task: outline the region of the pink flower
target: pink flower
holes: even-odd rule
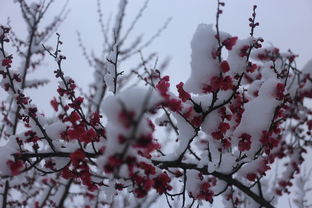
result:
[[[176,112],[180,111],[182,107],[181,105],[181,101],[173,98],[174,99],[170,99],[165,103],[165,107],[166,105],[168,108],[174,112]]]
[[[276,85],[276,89],[275,93],[276,97],[278,100],[282,100],[284,98],[284,94],[285,86],[283,83],[279,83]]]
[[[80,109],[80,107],[84,99],[83,97],[77,97],[73,102],[69,104],[69,106],[75,109]]]
[[[57,101],[55,97],[53,97],[53,98],[50,102],[51,105],[56,112],[58,111],[58,107],[59,103]]]
[[[184,86],[183,82],[181,82],[177,85],[175,86],[177,87],[179,94],[179,98],[184,102],[185,102],[189,99],[191,98],[190,94],[183,89],[183,84]]]
[[[246,151],[250,149],[251,145],[251,136],[249,134],[245,133],[244,133],[238,138],[241,138],[238,145],[240,151],[243,152],[241,151]]]
[[[96,140],[97,136],[97,135],[94,129],[92,128],[90,128],[90,129],[84,132],[80,137],[80,141],[85,143],[89,143]]]
[[[219,129],[222,133],[226,133],[226,131],[230,129],[230,125],[229,124],[225,122],[221,122],[219,125],[218,129],[219,127]]]
[[[257,174],[253,173],[248,173],[246,176],[246,178],[250,181],[255,181],[257,178]]]
[[[250,47],[251,46],[246,45],[242,47],[240,51],[240,57],[243,57],[248,55],[248,51]]]
[[[171,180],[167,174],[163,173],[161,174],[155,178],[154,179],[154,189],[156,189],[156,190],[159,194],[163,194],[166,190],[172,190],[172,186],[169,185],[169,183]]]
[[[229,38],[223,41],[223,43],[226,48],[226,49],[231,50],[232,50],[233,47],[236,43],[238,39],[238,37],[233,37]]]
[[[168,90],[170,86],[169,80],[169,76],[164,76],[158,83],[156,86],[156,87],[159,91],[161,95],[165,98],[169,98]]]
[[[10,58],[6,58],[2,60],[2,66],[10,66],[11,62],[12,64],[12,59]]]
[[[123,110],[118,114],[118,119],[121,124],[126,128],[130,128],[134,121],[135,113],[136,112]]]
[[[70,154],[70,157],[74,166],[78,166],[81,161],[83,161],[86,156],[85,155],[84,151],[81,149],[77,149],[76,151]]]
[[[9,160],[8,159],[7,164],[9,167],[11,171],[12,176],[14,176],[18,175],[21,171],[21,168],[22,170],[24,166],[24,162],[20,160],[12,161],[13,160]]]
[[[225,73],[229,71],[230,69],[230,67],[227,61],[222,61],[220,64],[221,70],[224,74]]]

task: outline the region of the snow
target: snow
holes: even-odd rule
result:
[[[246,153],[249,158],[252,159],[254,154],[257,152],[260,146],[260,141],[259,141],[263,131],[268,130],[269,127],[274,114],[275,109],[281,101],[277,101],[275,97],[273,96],[277,85],[279,83],[277,79],[270,78],[264,82],[259,90],[259,96],[249,102],[244,106],[245,110],[242,116],[241,122],[234,132],[233,135],[238,139],[244,132],[252,136],[251,141],[252,141],[251,145],[251,149]]]
[[[111,179],[107,185],[109,186],[101,186],[101,190],[105,193],[104,198],[105,201],[109,203],[111,203],[112,202],[114,197],[117,192],[115,188],[115,182],[112,180]]]
[[[231,69],[227,74],[233,76],[236,74],[241,74],[241,73],[246,71],[246,58],[245,56],[243,57],[240,56],[241,50],[244,46],[249,46],[251,43],[253,39],[249,37],[250,38],[242,39],[238,39],[236,43],[233,47],[232,50],[228,51],[228,55],[227,59],[226,59],[230,66],[230,70]]]
[[[118,141],[120,134],[126,138],[134,137],[151,133],[151,129],[148,124],[147,115],[144,113],[162,102],[163,98],[159,94],[158,92],[151,88],[135,88],[130,88],[124,91],[120,92],[115,95],[108,96],[103,100],[102,108],[105,113],[107,119],[106,132],[107,137],[105,154],[97,159],[97,163],[101,166],[105,163],[108,157],[117,153],[123,152],[126,144],[120,144]],[[120,124],[120,113],[125,110],[128,112],[133,112],[133,118],[134,122],[139,120],[135,127],[133,123],[128,128]],[[135,154],[136,151],[129,149],[127,151],[128,154]],[[134,129],[135,128],[135,135],[131,135]],[[135,142],[131,140],[130,142]]]
[[[232,154],[229,152],[224,152],[223,154],[222,152],[222,157],[220,165],[217,170],[217,171],[222,173],[227,174],[231,173],[233,170],[233,169],[237,163],[236,161],[236,157]]]
[[[302,76],[303,79],[305,75],[308,75],[311,79],[312,77],[312,59],[310,59],[305,65],[302,70],[304,76]],[[304,91],[307,90],[307,91],[311,90],[312,86],[312,83],[309,79],[305,85],[302,90]]]
[[[10,160],[14,161],[14,158],[12,154],[19,152],[19,148],[17,144],[16,143],[15,136],[11,136],[6,144],[2,146],[0,146],[0,175],[10,175],[11,173],[11,172],[7,164],[7,161]]]
[[[195,132],[192,126],[185,121],[179,114],[175,113],[172,113],[173,117],[175,118],[177,122],[177,126],[179,130],[178,145],[174,151],[175,152],[170,153],[163,157],[157,158],[157,160],[166,160],[173,161],[179,158],[179,157],[187,147],[188,144],[191,139],[195,136]]]
[[[47,135],[49,135],[50,138],[55,141],[60,140],[61,134],[63,132],[66,130],[66,124],[65,126],[63,122],[62,122],[58,121],[53,123],[49,125],[48,125],[45,127]]]
[[[305,65],[302,70],[302,72],[305,74],[309,74],[312,78],[312,59],[310,59]]]
[[[191,44],[192,53],[191,56],[191,75],[189,79],[185,83],[184,87],[186,91],[199,94],[202,93],[202,89],[204,84],[209,84],[210,79],[215,76],[219,73],[219,65],[217,59],[213,59],[212,54],[216,50],[218,46],[217,41],[215,37],[215,32],[213,29],[213,25],[200,24],[197,29],[192,39]]]
[[[199,192],[199,185],[201,182],[201,180],[199,178],[199,171],[195,170],[188,170],[186,173],[187,180],[186,183],[186,190],[194,196],[196,196]]]
[[[218,112],[216,111],[212,111],[212,112],[208,114],[202,124],[202,131],[203,131],[208,134],[210,134],[218,129],[218,126],[221,121],[221,118]]]

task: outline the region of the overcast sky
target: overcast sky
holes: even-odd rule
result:
[[[252,8],[254,4],[258,5],[257,18],[261,26],[256,29],[256,36],[261,36],[268,44],[272,44],[284,51],[290,49],[295,53],[300,55],[297,65],[301,68],[312,56],[312,0],[225,0],[226,5],[220,21],[221,30],[244,39],[249,34],[248,19],[252,12]],[[142,34],[147,38],[153,35],[164,23],[170,17],[174,18],[169,26],[161,35],[143,54],[151,52],[157,52],[160,60],[164,60],[169,55],[172,59],[167,72],[171,77],[173,84],[186,80],[190,72],[190,42],[193,34],[198,24],[203,23],[211,24],[215,22],[216,0],[150,0],[148,8],[136,28],[132,37]],[[85,87],[90,83],[93,76],[78,46],[76,32],[79,31],[88,50],[97,53],[101,50],[102,39],[96,10],[96,0],[70,0],[68,7],[71,10],[68,17],[58,30],[64,43],[63,52],[67,57],[67,61],[64,67],[65,72],[74,78],[80,86]],[[19,13],[20,11],[17,4],[13,4],[13,0],[0,0],[0,24],[5,24],[10,16],[13,28],[21,38],[25,35],[25,26]],[[55,92],[55,83],[42,89],[49,92],[45,94],[36,92],[31,94],[34,102],[42,106],[46,105]],[[126,14],[126,21],[125,25],[130,24],[145,0],[130,0]],[[102,7],[105,18],[114,14],[118,0],[103,0]],[[48,19],[52,19],[60,10],[66,0],[56,0],[48,14]],[[52,78],[55,66],[45,65],[39,73],[41,77]],[[138,56],[133,58],[135,63],[141,60]],[[55,38],[53,36],[50,43],[54,44]]]
[[[252,11],[252,5],[258,4],[257,19],[261,24],[256,31],[256,35],[263,37],[266,42],[274,45],[285,51],[289,49],[300,55],[298,62],[299,67],[303,66],[312,56],[311,50],[312,46],[312,0],[225,0],[226,6],[220,21],[221,30],[225,31],[243,38],[247,37],[249,33],[248,20]],[[186,79],[190,71],[190,42],[193,34],[196,28],[199,23],[215,23],[216,0],[150,0],[148,8],[136,28],[132,37],[136,35],[143,34],[147,38],[153,35],[164,23],[171,16],[173,19],[169,26],[154,43],[147,50],[142,52],[147,54],[151,51],[158,52],[160,61],[169,55],[172,59],[171,64],[168,70],[168,74],[175,74],[172,78],[175,83]],[[93,50],[97,53],[101,50],[102,39],[97,19],[96,4],[96,0],[71,0],[68,7],[71,10],[68,17],[59,29],[59,32],[62,36],[64,43],[63,51],[68,58],[68,67],[66,70],[80,83],[85,86],[93,76],[87,72],[87,65],[81,55],[81,51],[78,46],[76,31],[80,32],[83,40],[89,51]],[[6,18],[10,15],[13,27],[22,37],[24,29],[24,22],[20,21],[19,10],[16,4],[14,5],[12,0],[0,0],[1,4],[0,11],[0,23],[6,23]],[[145,0],[129,0],[126,22],[125,25],[130,24],[134,17],[137,11],[143,4]],[[113,14],[117,6],[118,0],[102,0],[102,7],[105,18]],[[48,15],[51,20],[58,12],[66,0],[55,0],[56,4],[51,9]],[[134,61],[136,62],[141,59],[137,56]],[[85,76],[80,76],[82,72]]]
[[[284,51],[290,49],[295,53],[300,55],[297,64],[300,69],[312,56],[311,50],[312,46],[312,0],[225,0],[226,5],[220,20],[220,30],[224,31],[241,38],[246,38],[249,34],[248,19],[252,12],[252,8],[254,4],[258,5],[257,18],[261,26],[256,29],[256,36],[262,36],[267,44],[272,44]],[[186,81],[190,72],[190,41],[199,23],[215,24],[216,0],[150,0],[148,7],[135,29],[131,38],[144,33],[145,39],[149,39],[171,16],[173,19],[168,27],[154,43],[142,53],[147,56],[151,52],[157,52],[160,62],[167,57],[171,57],[171,61],[166,74],[171,75],[172,87],[181,81]],[[77,31],[79,31],[88,51],[100,54],[103,39],[100,32],[98,21],[96,0],[70,0],[68,6],[70,13],[65,21],[58,30],[64,43],[62,47],[63,53],[67,56],[67,60],[64,64],[65,73],[73,77],[82,88],[86,88],[92,81],[93,77],[92,71],[83,57],[77,41]],[[0,24],[5,24],[10,16],[12,28],[20,37],[25,38],[25,24],[21,18],[19,7],[10,0],[0,0]],[[51,97],[56,94],[56,81],[48,86],[30,94],[36,103],[47,105]],[[129,0],[125,23],[126,29],[133,20],[139,9],[143,5],[145,0]],[[105,19],[114,18],[118,2],[117,0],[102,0],[102,8]],[[56,67],[48,57],[45,65],[37,72],[38,76],[54,80],[53,71]],[[66,0],[55,0],[55,4],[50,9],[46,18],[46,22],[52,19],[59,13]],[[128,66],[133,66],[140,61],[140,55],[135,55],[132,60],[133,64],[122,66],[122,70],[130,70]],[[41,91],[48,92],[49,98],[43,100]],[[50,45],[55,46],[56,36],[51,36]],[[16,58],[14,63],[18,65]]]

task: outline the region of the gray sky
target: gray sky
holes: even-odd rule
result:
[[[226,5],[220,23],[221,30],[242,38],[248,37],[249,32],[248,21],[254,4],[258,4],[257,19],[261,24],[256,30],[256,36],[262,36],[267,43],[275,45],[283,51],[290,49],[295,53],[300,55],[297,63],[300,68],[312,57],[312,0],[225,0]],[[170,75],[174,85],[180,81],[185,81],[190,72],[190,41],[198,23],[215,23],[216,0],[150,0],[148,8],[136,28],[133,37],[138,34],[143,34],[147,39],[157,31],[169,17],[174,17],[169,26],[161,35],[147,50],[142,52],[146,55],[150,52],[158,52],[160,61],[169,56],[173,59],[166,73]],[[85,87],[92,81],[92,73],[83,57],[78,45],[76,31],[80,32],[87,49],[100,53],[102,40],[96,9],[96,0],[71,0],[69,4],[70,14],[58,31],[61,35],[64,43],[63,52],[67,57],[67,61],[64,66],[64,71],[75,79],[80,86]],[[13,0],[0,0],[0,24],[6,24],[7,17],[11,17],[13,28],[21,38],[24,34],[25,27],[20,15],[18,6],[13,4]],[[30,95],[38,106],[45,106],[56,93],[56,82],[38,91],[33,91]],[[137,11],[145,0],[130,0],[125,25],[129,25],[135,16]],[[102,7],[105,18],[113,14],[117,5],[117,0],[103,0]],[[48,60],[39,72],[39,76],[54,79],[53,72],[55,65],[48,65]],[[52,6],[47,19],[53,19],[66,0],[56,0],[56,4]],[[134,63],[140,62],[139,55],[134,58]],[[54,45],[55,37],[49,42]],[[44,93],[48,94],[42,98]]]
[[[311,50],[312,44],[311,40],[312,36],[312,0],[225,0],[226,4],[220,23],[221,30],[243,38],[247,37],[249,33],[248,20],[252,11],[252,5],[258,4],[257,17],[260,24],[256,31],[256,35],[262,36],[267,43],[271,43],[283,50],[291,49],[295,53],[299,54],[298,65],[300,67],[304,65],[312,56]],[[146,38],[150,37],[163,25],[167,18],[174,17],[168,28],[148,49],[142,52],[147,54],[151,51],[158,52],[160,61],[169,55],[172,59],[171,64],[168,70],[168,74],[175,74],[172,79],[175,83],[179,81],[185,81],[190,71],[190,42],[193,34],[196,28],[199,23],[215,23],[216,0],[150,0],[149,6],[144,16],[137,26],[133,34],[144,34]],[[97,54],[101,49],[102,39],[97,19],[96,4],[96,0],[71,0],[69,4],[70,12],[69,16],[59,29],[61,35],[64,42],[63,51],[68,59],[66,71],[77,80],[77,82],[86,87],[92,77],[91,73],[87,72],[87,64],[81,55],[81,51],[78,47],[76,31],[80,31],[84,42],[89,51],[94,50]],[[2,6],[0,9],[0,22],[5,23],[8,16],[11,17],[13,27],[19,34],[23,35],[24,28],[23,23],[20,19],[19,10],[17,5],[13,5],[12,0],[0,0]],[[144,2],[144,0],[129,0],[129,6],[126,14],[127,17],[125,25],[130,24],[138,10]],[[102,0],[103,12],[106,17],[113,15],[118,1],[114,0]],[[57,13],[66,0],[56,0],[56,4],[51,9],[48,15],[50,19]],[[141,60],[138,55],[133,62]],[[84,76],[80,76],[82,72]]]

